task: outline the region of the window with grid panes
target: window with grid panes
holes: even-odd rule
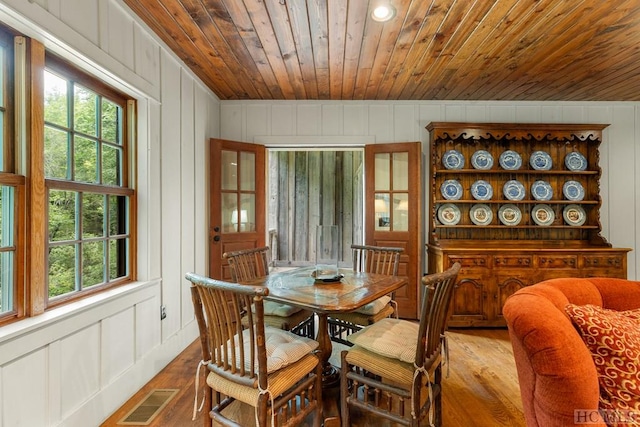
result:
[[[131,216],[134,192],[132,188],[129,165],[130,145],[128,139],[132,105],[126,96],[86,75],[52,55],[47,55],[44,83],[44,164],[46,180],[48,212],[47,289],[50,304],[131,279],[132,239]]]
[[[19,240],[18,227],[21,223],[20,216],[24,214],[24,177],[16,174],[14,157],[16,149],[16,141],[13,122],[14,118],[14,35],[0,26],[0,322],[21,316],[24,312],[24,296],[22,282],[22,244]]]

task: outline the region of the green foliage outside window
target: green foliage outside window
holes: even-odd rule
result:
[[[15,257],[15,244],[14,240],[15,234],[15,190],[13,186],[0,185],[0,315],[15,310],[15,297],[14,293],[15,283],[14,263]],[[6,87],[8,77],[5,72],[7,65],[11,63],[12,51],[6,43],[4,34],[0,39],[0,171],[11,172],[5,165],[5,144],[9,144],[13,141],[5,141],[5,121],[10,120],[7,109],[7,97],[11,95],[11,90]]]
[[[14,256],[15,250],[14,233],[15,227],[14,218],[15,192],[13,187],[7,186],[0,186],[0,314],[8,312],[14,309],[14,297],[13,293],[14,285]]]

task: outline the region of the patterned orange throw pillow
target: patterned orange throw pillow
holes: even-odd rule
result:
[[[609,426],[640,426],[640,310],[620,311],[615,311],[592,305],[579,306],[572,304],[567,304],[565,310],[580,333],[592,356],[598,373],[600,389],[600,409],[605,421]]]

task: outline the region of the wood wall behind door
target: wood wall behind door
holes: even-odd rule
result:
[[[317,225],[339,225],[342,239],[340,265],[352,266],[350,244],[362,242],[363,230],[363,153],[359,150],[355,151],[274,151],[269,154],[268,208],[269,212],[267,229],[275,232],[276,237],[272,242],[272,256],[277,266],[307,265],[315,261],[315,231]]]

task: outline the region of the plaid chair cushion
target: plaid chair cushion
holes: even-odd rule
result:
[[[365,349],[383,356],[399,360],[403,362],[411,363],[415,361],[418,335],[419,331],[419,324],[414,322],[392,318],[384,318],[377,322],[362,329],[362,330],[348,336],[348,341]]]
[[[391,296],[384,296],[366,305],[355,311],[355,312],[368,315],[375,315],[387,306],[391,300]]]
[[[265,342],[267,357],[267,373],[271,373],[296,362],[316,349],[319,345],[317,341],[274,327],[265,326]],[[251,366],[251,354],[250,350],[249,329],[244,329],[243,334],[244,360],[244,367],[249,370]],[[240,344],[236,338],[233,342],[229,342],[228,346],[234,346],[238,355],[240,350]],[[255,351],[256,357],[257,358],[257,351]],[[257,365],[257,359],[255,364]]]
[[[264,306],[264,316],[271,315],[283,317],[288,317],[302,310],[301,308],[296,307],[272,301],[264,301],[263,308]]]

